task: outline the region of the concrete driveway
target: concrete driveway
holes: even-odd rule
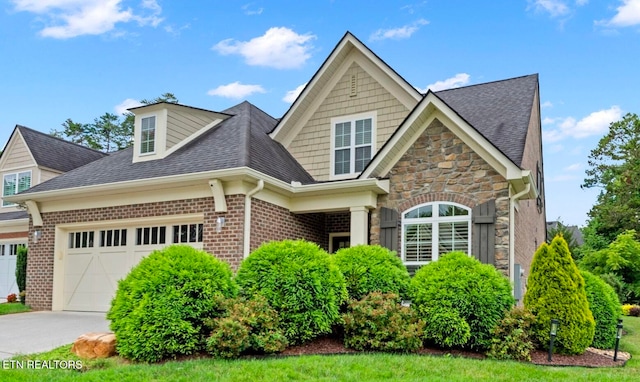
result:
[[[7,359],[18,354],[26,354],[47,351],[62,345],[71,343],[80,335],[89,332],[102,332],[109,331],[109,323],[106,319],[106,313],[80,312],[61,312],[40,311],[5,315],[0,316],[0,359]]]

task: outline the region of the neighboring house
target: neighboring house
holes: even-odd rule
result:
[[[172,243],[183,243],[204,249],[237,268],[244,257],[266,240],[305,238],[330,251],[355,244],[380,244],[397,251],[403,262],[412,270],[452,250],[464,251],[497,268],[513,281],[520,281],[517,264],[527,272],[535,248],[546,239],[538,76],[532,75],[422,95],[351,34],[347,32],[282,119],[275,119],[246,101],[219,113],[177,104],[159,103],[130,109],[135,115],[134,146],[55,178],[10,198],[12,202],[28,205],[31,232],[39,237],[38,242],[29,237],[28,298],[34,309],[107,311],[119,279],[148,252]]]
[[[582,246],[584,243],[584,238],[581,231],[579,227],[575,225],[563,225],[571,234],[571,236],[575,241],[576,246]],[[549,233],[553,230],[557,230],[559,224],[563,224],[559,221],[550,221],[546,223],[547,236],[550,241],[554,237],[549,237]]]
[[[0,157],[0,176],[2,180],[2,193],[0,203],[0,299],[5,299],[9,293],[19,293],[15,277],[16,255],[17,247],[27,245],[29,228],[29,216],[25,209],[4,198],[16,194],[65,172],[84,165],[92,161],[103,158],[105,154],[74,144],[28,128],[17,125],[12,133]]]

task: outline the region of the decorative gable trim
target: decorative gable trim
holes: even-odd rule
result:
[[[435,119],[439,120],[453,133],[496,170],[501,175],[511,183],[516,193],[523,190],[526,184],[533,182],[532,174],[527,170],[523,170],[513,162],[437,96],[433,92],[429,91],[422,100],[414,109],[382,148],[378,152],[358,178],[361,179],[371,177],[384,177]],[[528,197],[535,198],[535,187]]]
[[[413,109],[422,97],[420,93],[353,35],[348,31],[312,78],[275,128],[269,135],[275,140],[287,147],[308,121],[335,85],[347,72],[351,66],[355,62],[379,82],[402,103],[409,109]]]

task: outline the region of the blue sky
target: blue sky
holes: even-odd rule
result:
[[[640,84],[640,0],[615,0],[375,1],[337,0],[309,1],[22,0],[0,0],[0,142],[6,142],[16,123],[46,132],[59,128],[67,118],[87,123],[106,112],[121,112],[138,101],[172,91],[182,104],[220,111],[246,99],[275,117],[282,116],[299,90],[312,76],[347,30],[353,33],[416,88],[423,90],[462,86],[539,73],[542,109],[548,220],[560,217],[565,223],[583,225],[598,190],[580,190],[588,155],[612,123],[628,112],[640,113],[638,91]]]

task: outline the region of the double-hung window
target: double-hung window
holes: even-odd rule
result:
[[[31,187],[31,171],[19,172],[21,173],[8,174],[4,175],[3,180],[3,197],[8,196],[14,195],[21,192],[26,190]],[[3,200],[2,206],[4,207],[13,205],[15,204]]]
[[[371,159],[375,149],[375,128],[376,118],[375,113],[365,113],[351,116],[335,118],[331,119],[332,131],[332,140],[331,165],[332,177],[338,179],[351,177],[362,172]]]
[[[140,153],[143,154],[154,153],[155,151],[156,122],[156,116],[150,116],[152,117],[141,118],[141,132]]]
[[[469,208],[453,203],[435,202],[417,206],[405,212],[402,217],[403,243],[402,257],[405,265],[419,266],[437,260],[440,255],[455,251],[470,253],[471,212]]]

